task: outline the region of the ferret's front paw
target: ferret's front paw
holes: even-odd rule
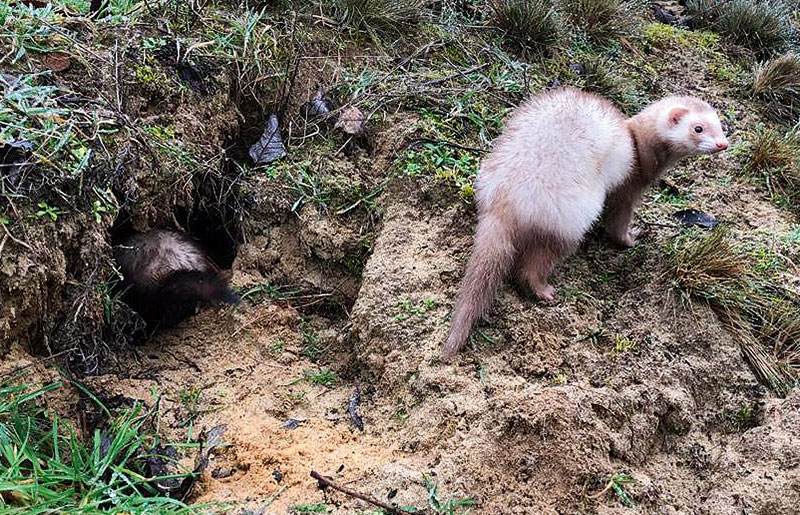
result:
[[[536,288],[534,293],[538,299],[542,301],[547,303],[551,303],[555,302],[555,288],[550,285],[544,285],[544,286]]]
[[[634,246],[638,238],[641,233],[641,229],[637,227],[630,227],[625,235],[620,240],[620,244],[624,246],[629,248]]]

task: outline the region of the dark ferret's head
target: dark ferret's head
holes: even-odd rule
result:
[[[207,304],[215,302],[222,302],[232,304],[236,304],[240,301],[240,297],[231,291],[226,281],[218,273],[211,271],[183,271],[173,273],[162,282],[160,289],[160,293],[167,301]]]

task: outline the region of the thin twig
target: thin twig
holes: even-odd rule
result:
[[[437,85],[448,81],[454,79],[462,77],[480,70],[488,66],[490,63],[485,63],[480,65],[469,68],[439,79],[432,80],[419,84],[422,86],[428,86]]]
[[[410,512],[373,498],[367,495],[356,492],[335,482],[333,479],[322,475],[313,470],[310,474],[312,478],[316,479],[322,487],[330,487],[341,492],[379,507],[383,509],[388,513],[394,515],[407,515],[411,513],[425,513],[423,512]]]
[[[452,142],[445,140],[441,140],[429,138],[423,138],[421,137],[410,140],[409,147],[418,143],[429,143],[445,145],[451,147],[456,148],[467,151],[481,153],[485,153],[489,150],[480,148],[461,145],[457,143]]]
[[[2,226],[4,231],[5,231],[6,237],[10,238],[13,242],[31,251],[33,250],[31,246],[24,242],[14,237],[9,231],[5,224],[1,223],[0,222],[0,226]]]
[[[117,111],[122,113],[122,107],[120,89],[119,70],[120,66],[119,53],[118,39],[115,39],[114,60],[115,87],[115,95],[117,106]]]

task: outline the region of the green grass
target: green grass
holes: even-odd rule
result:
[[[50,4],[43,8],[34,8],[21,3],[10,5],[4,2],[0,7],[0,60],[0,64],[11,65],[21,61],[30,54],[39,54],[58,51],[63,52],[69,50],[69,44],[64,40],[73,34],[60,26],[59,19],[55,6]],[[57,35],[63,37],[57,39]]]
[[[372,214],[377,208],[376,198],[386,189],[388,178],[377,184],[353,178],[347,173],[338,170],[329,155],[335,150],[327,141],[322,147],[318,146],[300,150],[290,159],[265,168],[263,172],[267,179],[285,192],[291,211],[300,212],[305,205],[315,206],[325,212],[344,215]],[[254,169],[244,170],[247,174],[261,173]]]
[[[615,40],[630,33],[632,29],[633,12],[627,9],[621,0],[561,0],[558,5],[559,11],[563,13],[577,31],[586,33],[593,42],[601,44]]]
[[[200,48],[195,52],[199,56],[220,59],[231,67],[238,93],[264,104],[278,99],[280,94],[279,89],[286,77],[286,63],[292,59],[294,50],[290,45],[279,45],[278,42],[283,36],[284,27],[269,16],[270,10],[265,8],[258,10],[252,8],[236,12],[233,16],[214,20],[215,24],[207,25],[203,40],[197,42],[214,41],[212,46]],[[298,31],[303,29],[293,26],[293,30]],[[304,37],[303,33],[298,32],[297,37]]]
[[[96,429],[92,435],[81,436],[54,412],[40,407],[40,401],[48,394],[61,386],[58,382],[37,389],[29,385],[4,385],[0,389],[0,511],[5,515],[39,515],[58,513],[64,515],[127,514],[134,515],[154,513],[169,515],[204,513],[218,511],[209,505],[191,507],[180,501],[161,495],[155,482],[170,479],[182,480],[191,476],[191,472],[183,472],[170,476],[148,477],[145,464],[152,451],[160,442],[153,425],[155,412],[137,403],[131,408],[112,414],[105,407],[101,408],[113,416],[106,429]]]
[[[591,91],[611,100],[624,112],[631,114],[639,111],[646,102],[641,98],[639,93],[629,77],[623,75],[619,65],[604,57],[593,56],[586,59],[583,65],[585,70],[584,83],[584,89]]]
[[[603,489],[595,494],[588,496],[591,499],[599,499],[609,492],[612,492],[622,504],[629,508],[635,508],[635,503],[626,489],[626,485],[634,483],[635,479],[629,474],[625,472],[615,472]]]
[[[758,421],[752,406],[748,405],[744,405],[738,409],[733,409],[723,408],[722,413],[722,420],[734,431],[740,433],[757,426]]]
[[[78,187],[82,176],[88,170],[94,151],[90,142],[93,137],[111,134],[117,131],[117,123],[96,110],[66,107],[61,99],[74,93],[46,83],[48,73],[44,72],[39,74],[22,74],[15,86],[6,90],[0,103],[0,141],[29,142],[33,149],[28,164],[48,167],[47,175],[37,174],[43,183],[63,189]],[[48,216],[52,217],[53,211],[47,211]]]
[[[614,345],[611,351],[611,357],[614,358],[618,356],[623,354],[627,354],[635,351],[637,347],[637,343],[633,341],[628,337],[624,335],[616,335],[614,338]]]
[[[302,294],[301,290],[297,287],[289,285],[275,285],[271,283],[259,283],[238,292],[241,298],[249,300],[254,305],[261,304],[266,298],[277,300],[286,300],[291,299],[297,295]]]
[[[436,308],[436,303],[433,299],[425,298],[415,304],[408,299],[404,299],[399,302],[399,306],[400,313],[394,317],[397,322],[402,322],[409,316],[425,316]]]
[[[204,402],[202,398],[203,394],[201,389],[194,387],[183,389],[179,394],[179,399],[186,413],[186,414],[181,423],[182,426],[187,426],[192,425],[202,415],[218,410],[213,408],[209,409],[203,407]]]
[[[433,182],[455,188],[462,199],[471,200],[474,196],[474,181],[477,175],[480,164],[479,154],[473,151],[461,149],[445,143],[436,143],[426,142],[416,148],[406,151],[403,165],[403,172],[406,176],[414,178],[424,178]]]
[[[611,488],[619,500],[627,507],[634,507],[635,504],[626,490],[625,485],[633,483],[634,481],[633,477],[625,473],[614,473],[610,482]]]
[[[643,26],[642,33],[648,45],[654,47],[661,47],[672,43],[695,50],[706,52],[716,49],[720,40],[720,36],[712,32],[703,30],[697,31],[689,30],[656,22]]]
[[[322,386],[330,388],[336,385],[338,381],[336,374],[327,369],[321,369],[316,372],[309,370],[304,370],[304,378],[313,385]]]
[[[654,200],[678,208],[683,208],[688,206],[693,202],[694,198],[692,194],[688,191],[676,191],[675,189],[668,187],[654,189],[652,193]]]
[[[423,474],[423,484],[427,492],[428,498],[428,506],[435,514],[447,515],[468,514],[475,503],[471,497],[455,497],[451,495],[447,499],[443,499],[438,490],[438,483],[428,476]]]
[[[303,346],[301,355],[313,362],[316,362],[322,354],[323,350],[320,344],[320,340],[315,330],[304,322],[301,325],[301,335],[303,340],[302,344]]]
[[[410,30],[422,18],[424,2],[420,0],[332,0],[333,16],[343,27],[368,33],[373,36],[377,36],[381,32],[388,32],[394,34],[401,34]]]

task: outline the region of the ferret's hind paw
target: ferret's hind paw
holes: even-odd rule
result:
[[[543,302],[548,303],[554,303],[556,300],[556,293],[555,288],[551,285],[548,284],[543,286],[535,288],[535,294],[538,299]]]
[[[627,232],[625,236],[619,239],[619,243],[623,246],[629,248],[635,246],[638,238],[642,233],[641,229],[637,227],[630,227]]]

